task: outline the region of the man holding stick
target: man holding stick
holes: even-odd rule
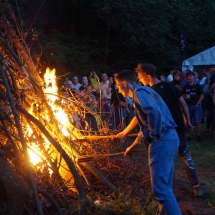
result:
[[[135,116],[127,127],[121,132],[116,135],[120,138],[124,138],[139,122],[140,130],[138,136],[131,146],[126,149],[125,155],[131,153],[140,143],[144,138],[144,142],[148,145],[148,160],[150,172],[152,189],[155,197],[159,202],[160,206],[160,215],[168,214],[181,215],[181,213],[176,199],[173,192],[173,183],[174,161],[179,145],[179,140],[175,129],[176,125],[166,105],[159,95],[149,87],[141,86],[136,84],[137,77],[133,71],[125,70],[120,72],[116,78],[116,83],[120,92],[125,96],[132,96],[134,104]]]

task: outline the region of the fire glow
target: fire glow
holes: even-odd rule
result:
[[[55,69],[51,70],[47,67],[44,77],[45,86],[43,90],[46,96],[48,104],[49,104],[52,109],[53,112],[58,123],[58,125],[61,131],[64,136],[69,136],[69,131],[68,133],[69,125],[69,120],[66,113],[64,112],[60,106],[56,104],[56,100],[59,98],[56,96],[58,93],[58,88],[56,84],[56,77],[55,73],[56,71]],[[35,165],[45,159],[44,155],[41,153],[39,147],[33,142],[32,141],[29,145],[28,150],[30,161],[33,165]],[[29,125],[28,124],[26,136],[30,137],[31,136],[33,132]],[[45,145],[45,149],[49,147],[49,143],[47,139],[43,137],[46,141]],[[46,117],[47,121],[50,121],[48,115],[44,117]],[[28,111],[32,113],[32,108]]]
[[[55,101],[58,99],[56,95],[58,94],[58,88],[56,84],[56,71],[55,69],[51,70],[48,68],[47,67],[46,72],[44,75],[44,81],[46,85],[44,91],[44,93],[46,93],[47,100],[58,122],[60,130],[61,130],[64,136],[69,136],[69,131],[68,133],[69,125],[69,120],[66,113],[63,111],[61,107],[55,104]]]

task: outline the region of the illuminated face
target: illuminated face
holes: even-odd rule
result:
[[[125,81],[121,81],[117,79],[116,80],[116,84],[118,88],[118,92],[120,93],[125,97],[129,95],[129,88],[127,86],[127,82]]]
[[[141,65],[142,64],[138,64],[137,68],[135,70],[138,76],[139,82],[143,83],[142,84],[146,86],[147,85],[149,85],[149,78],[146,73],[142,70]]]
[[[141,83],[145,86],[149,85],[150,81],[149,77],[146,73],[142,72],[143,73],[138,73],[138,78]]]

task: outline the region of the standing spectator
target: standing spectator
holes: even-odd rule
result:
[[[215,66],[213,66],[209,68],[209,73],[208,74],[210,82],[209,81],[210,87],[215,83]]]
[[[190,118],[190,121],[194,120],[192,121],[196,124],[197,139],[198,142],[202,142],[203,141],[200,135],[201,131],[200,123],[201,121],[201,114],[202,110],[201,107],[201,103],[204,97],[203,91],[201,85],[197,83],[194,82],[194,72],[190,71],[192,70],[187,70],[186,76],[187,78],[188,84],[184,86],[183,91],[183,96],[188,106]],[[190,139],[190,132],[188,132],[188,139]]]
[[[176,88],[181,95],[182,95],[183,91],[181,87],[181,74],[179,70],[174,70],[173,75],[173,82]]]
[[[179,92],[174,86],[173,82],[162,82],[157,79],[156,74],[156,67],[152,64],[145,64],[139,63],[137,69],[137,73],[139,78],[144,85],[148,85],[159,94],[166,104],[170,111],[174,120],[177,125],[176,129],[179,139],[179,148],[178,153],[184,165],[187,176],[188,179],[193,188],[194,196],[201,196],[202,192],[200,187],[198,178],[195,169],[193,161],[189,151],[186,135],[186,130],[192,128],[189,117],[189,113],[187,105],[183,98]],[[184,121],[183,114],[184,114],[186,121],[186,126]]]
[[[132,96],[135,106],[135,116],[127,127],[121,132],[116,135],[120,138],[124,138],[138,123],[140,127],[140,131],[137,137],[131,146],[126,149],[125,155],[131,153],[140,143],[144,138],[144,142],[148,145],[148,160],[150,172],[152,189],[155,197],[159,203],[160,214],[168,214],[181,215],[181,213],[176,199],[173,192],[173,184],[174,162],[175,156],[177,152],[179,144],[179,140],[175,128],[176,126],[167,106],[158,94],[150,88],[145,86],[140,86],[136,84],[136,76],[134,72],[127,70],[120,72],[116,78],[116,82],[120,92],[125,96]]]
[[[198,83],[202,86],[204,97],[202,101],[202,110],[201,123],[204,123],[205,122],[205,118],[204,120],[207,110],[208,99],[209,95],[208,92],[209,86],[208,73],[208,69],[204,69],[203,72],[203,76],[200,82]],[[202,133],[206,133],[209,132],[210,126],[209,127],[207,123],[207,127],[206,130]]]
[[[83,100],[86,106],[89,107],[90,110],[86,110],[86,114],[85,115],[86,121],[87,121],[89,126],[95,131],[97,131],[100,126],[99,124],[97,127],[97,122],[99,122],[99,120],[97,114],[96,115],[97,109],[97,102],[95,97],[92,93],[93,87],[90,85],[89,84],[86,88],[86,92],[84,97],[82,97]]]
[[[166,76],[164,75],[160,75],[160,81],[161,81],[165,82],[166,80]]]
[[[60,90],[65,97],[69,97],[70,93],[70,90],[72,90],[73,86],[72,80],[71,82],[67,77],[64,83],[60,88]]]
[[[210,130],[214,130],[214,112],[213,95],[214,91],[211,88],[212,86],[215,82],[215,67],[213,66],[210,68],[209,69],[207,75],[207,77],[209,81],[209,83],[207,95],[207,127],[205,131],[204,131],[205,133],[209,132],[210,128],[212,129]]]
[[[171,70],[168,76],[167,77],[166,81],[168,82],[173,81],[173,74],[174,70]]]
[[[70,81],[67,77],[62,87],[61,86],[61,91],[63,88],[67,89],[65,88],[72,89],[73,88],[73,84],[72,81]]]
[[[110,116],[110,112],[111,96],[111,89],[110,85],[113,83],[109,83],[108,77],[106,73],[103,73],[101,77],[102,81],[99,86],[97,90],[97,95],[100,95],[100,102],[102,113],[102,118],[107,122]]]
[[[85,76],[83,76],[82,79],[82,85],[79,89],[79,91],[85,91],[85,90],[89,84],[88,82],[88,78]]]
[[[194,72],[194,82],[199,83],[199,74],[196,72]]]
[[[94,95],[96,95],[96,92],[98,88],[99,84],[99,78],[96,73],[95,70],[93,70],[90,75],[89,78],[90,82],[93,87],[93,91],[95,92]]]
[[[128,107],[128,103],[127,105],[126,100],[122,94],[118,92],[118,88],[116,84],[115,80],[117,76],[117,73],[114,73],[113,77],[114,79],[113,83],[111,85],[111,90],[112,94],[111,97],[111,111],[113,127],[114,130],[123,130],[125,127],[125,120],[126,110]],[[121,105],[125,104],[124,105],[124,106]],[[120,103],[121,102],[123,103]]]
[[[186,70],[184,70],[183,72],[182,70],[181,77],[180,87],[183,89],[184,86],[188,84],[186,74]]]
[[[73,89],[77,90],[75,91],[80,90],[78,89],[82,86],[81,85],[78,81],[78,77],[76,76],[74,76],[72,80],[73,85]]]
[[[207,69],[203,69],[203,76],[199,83],[199,84],[203,86],[204,85],[206,84],[207,75],[208,71]]]

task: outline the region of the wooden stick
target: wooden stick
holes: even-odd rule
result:
[[[120,155],[124,155],[125,152],[117,152],[119,153],[107,154],[100,154],[90,155],[86,155],[80,156],[75,158],[75,161],[79,163],[82,162],[86,162],[94,160],[107,158],[110,157],[115,157]],[[136,149],[138,150],[134,150],[134,152],[143,152],[147,150],[148,149]]]
[[[113,139],[118,138],[117,135],[110,135],[106,136],[84,136],[81,138],[77,140],[92,140],[107,139]],[[133,133],[131,134],[126,135],[129,137],[138,136],[138,133]]]
[[[108,136],[84,136],[81,138],[77,140],[92,140],[107,139],[114,139],[118,137],[115,135],[110,135]]]

